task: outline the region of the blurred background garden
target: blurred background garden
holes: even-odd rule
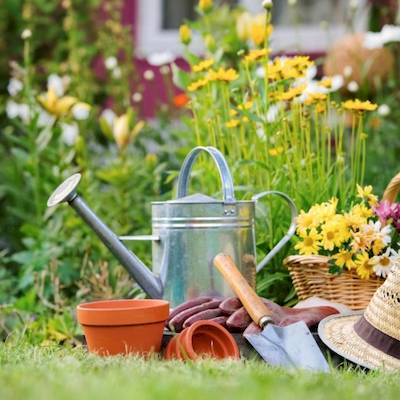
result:
[[[73,311],[76,304],[87,299],[133,297],[144,296],[129,276],[80,219],[66,207],[47,209],[46,199],[60,182],[77,171],[83,175],[79,191],[95,211],[120,235],[149,234],[151,229],[150,202],[175,197],[174,182],[185,154],[196,145],[215,145],[225,154],[232,170],[238,199],[247,199],[261,190],[278,189],[291,195],[299,208],[306,210],[314,203],[338,197],[339,207],[349,207],[356,198],[356,184],[371,184],[378,196],[399,169],[400,79],[400,3],[396,0],[277,0],[265,11],[260,0],[212,1],[180,0],[4,0],[0,9],[0,312],[0,339],[17,340],[23,335],[35,343],[50,341],[74,343],[78,334]],[[282,304],[295,304],[296,296],[287,270],[282,265],[283,257],[296,251],[291,244],[257,277],[258,293]],[[264,217],[258,221],[258,248],[260,255],[272,248],[285,231],[290,220],[280,202],[265,202],[261,207]],[[206,157],[194,171],[193,190],[220,197],[218,178]],[[150,266],[152,246],[144,241],[128,245]]]

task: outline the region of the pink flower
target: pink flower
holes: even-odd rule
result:
[[[400,232],[400,203],[394,203],[392,204],[387,201],[382,201],[374,208],[374,212],[379,218],[382,224],[389,222],[396,228],[396,230]]]

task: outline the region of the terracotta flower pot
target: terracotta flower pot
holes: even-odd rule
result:
[[[165,351],[164,357],[167,359],[194,360],[206,356],[218,359],[229,358],[233,358],[237,359],[241,356],[238,347],[232,335],[218,323],[211,321],[203,320],[205,321],[198,321],[172,338]]]
[[[117,300],[99,301],[81,304],[77,308],[77,319],[82,326],[86,339],[89,351],[102,355],[128,354],[133,353],[135,354],[146,355],[152,352],[158,352],[160,349],[164,326],[166,320],[169,314],[169,302],[161,300],[146,300],[132,299],[130,300]]]

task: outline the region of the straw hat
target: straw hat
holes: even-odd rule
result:
[[[326,317],[319,325],[318,332],[321,339],[330,349],[345,358],[357,364],[370,369],[382,369],[393,370],[400,369],[400,266],[394,266],[383,285],[377,290],[364,313]]]

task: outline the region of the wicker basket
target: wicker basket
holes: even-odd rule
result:
[[[317,296],[332,301],[344,304],[354,310],[360,310],[365,309],[374,293],[385,280],[374,275],[369,280],[360,279],[355,271],[344,270],[342,274],[338,275],[333,275],[329,272],[329,268],[328,264],[329,258],[325,256],[306,256],[296,255],[287,257],[284,262],[288,269],[298,296],[302,300],[312,296]],[[391,180],[386,189],[382,199],[393,203],[400,189],[400,172]]]

